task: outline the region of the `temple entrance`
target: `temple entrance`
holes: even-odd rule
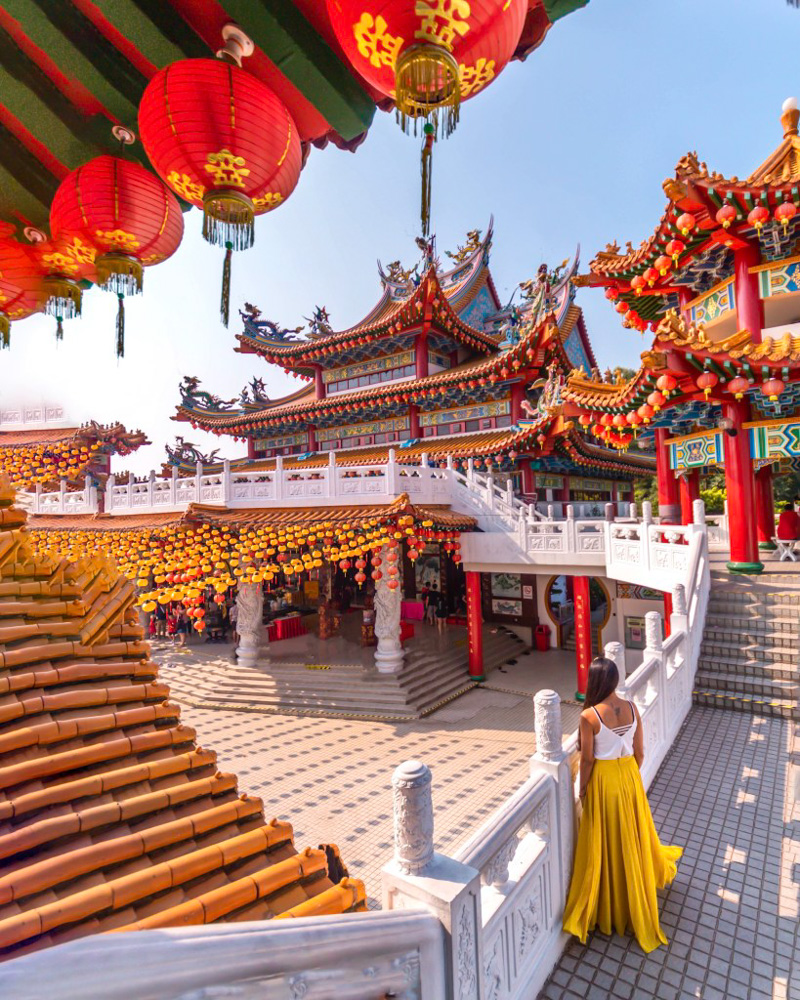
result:
[[[573,577],[560,575],[549,579],[545,592],[545,608],[555,627],[555,644],[559,649],[575,650],[575,607]],[[599,655],[603,649],[603,630],[609,619],[611,612],[611,602],[607,589],[600,579],[592,577],[589,581],[589,593],[592,655]]]

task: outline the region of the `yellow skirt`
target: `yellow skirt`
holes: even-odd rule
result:
[[[656,889],[665,887],[674,879],[683,848],[663,845],[659,841],[635,758],[630,756],[614,760],[595,761],[584,802],[571,883],[563,923],[564,930],[585,942],[589,932],[597,928],[604,934],[633,932],[643,950],[647,953],[668,942],[660,927]]]

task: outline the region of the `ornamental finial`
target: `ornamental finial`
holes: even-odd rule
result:
[[[795,97],[789,97],[783,102],[782,109],[781,121],[784,131],[784,138],[798,135],[798,123],[800,120],[800,110],[798,107],[798,99]]]

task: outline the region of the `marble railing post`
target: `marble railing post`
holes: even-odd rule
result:
[[[681,631],[688,632],[688,614],[685,587],[680,583],[675,585],[672,591],[672,612],[670,618],[670,635],[673,635]]]
[[[398,766],[393,776],[395,858],[382,868],[382,901],[384,910],[425,908],[440,920],[445,932],[447,988],[442,1000],[482,1000],[481,975],[482,970],[480,876],[478,870],[433,851],[433,814],[431,792],[431,771],[422,763],[412,760]]]
[[[561,704],[559,695],[554,690],[542,689],[534,695],[534,718],[536,737],[536,752],[530,757],[530,771],[532,778],[546,771],[556,782],[557,814],[552,823],[554,850],[557,855],[557,880],[553,888],[553,908],[558,921],[565,905],[571,872],[574,833],[573,826],[575,798],[567,753],[563,749],[562,733]]]
[[[33,509],[34,513],[41,513],[41,499],[42,487],[41,483],[36,483],[34,489],[34,505]]]
[[[375,656],[376,669],[382,673],[395,673],[401,669],[404,661],[404,652],[400,639],[401,595],[400,585],[395,590],[388,587],[390,576],[385,572],[380,580],[376,582],[374,599],[375,619],[374,631],[378,641]],[[385,565],[388,546],[384,546],[381,555]]]
[[[201,461],[197,461],[195,469],[195,502],[200,503],[201,501],[202,482],[203,470],[203,464]]]
[[[617,690],[621,697],[625,697],[626,688],[626,678],[627,674],[626,670],[625,649],[623,644],[617,641],[613,641],[605,644],[604,651],[604,655],[609,659],[613,660],[617,667],[619,676]]]
[[[394,448],[390,448],[388,452],[388,458],[386,474],[386,491],[389,497],[393,498],[397,496],[398,491],[397,484],[397,471],[396,452]]]
[[[232,497],[232,488],[231,465],[230,460],[226,459],[223,460],[222,483],[222,497],[223,503],[227,503]]]
[[[284,479],[283,458],[282,454],[275,457],[274,482],[274,497],[276,500],[284,498]]]
[[[263,610],[263,592],[260,584],[239,583],[236,596],[237,614],[236,630],[239,635],[239,644],[236,649],[237,662],[241,665],[252,666],[257,662],[264,632],[262,620]]]

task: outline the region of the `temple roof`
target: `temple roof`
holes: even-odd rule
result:
[[[797,102],[792,98],[785,103],[781,121],[784,133],[783,141],[746,180],[713,171],[692,152],[686,154],[677,164],[674,175],[662,183],[668,202],[653,234],[634,248],[630,242],[622,253],[617,243],[609,243],[590,263],[589,274],[578,278],[578,284],[615,287],[620,296],[643,321],[656,325],[667,310],[677,305],[679,288],[683,287],[695,294],[701,293],[732,273],[732,250],[750,244],[759,246],[764,260],[775,260],[792,256],[800,231],[800,213],[785,226],[773,218],[757,228],[746,218],[754,207],[763,206],[772,210],[787,200],[800,207],[796,186],[800,176],[800,145]],[[667,256],[666,245],[676,239],[684,246],[665,270],[638,295],[631,288],[631,280],[653,267],[658,256]],[[684,212],[696,219],[694,228],[685,232],[678,228],[677,221]],[[717,221],[716,214],[724,206],[730,206],[735,213],[726,226]]]
[[[180,723],[180,708],[169,700],[169,687],[160,681],[135,615],[136,589],[103,559],[87,557],[77,562],[35,557],[29,545],[24,512],[14,507],[6,485],[0,484],[0,853],[0,957],[7,958],[90,933],[337,912],[364,908],[364,886],[346,877],[335,847],[296,851],[291,824],[281,819],[266,820],[261,799],[238,793],[236,776],[218,771],[215,752],[198,746],[194,729]]]

